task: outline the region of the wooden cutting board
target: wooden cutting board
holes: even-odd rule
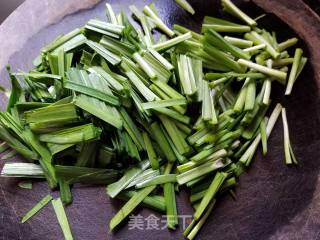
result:
[[[262,13],[262,8],[269,14],[259,22],[269,30],[275,30],[281,40],[298,35],[303,40],[299,43],[310,59],[303,73],[296,83],[292,95],[288,97],[283,97],[284,89],[280,86],[272,91],[273,103],[281,101],[287,109],[288,119],[291,130],[291,140],[300,163],[298,167],[288,168],[284,163],[281,120],[277,123],[269,140],[269,153],[264,159],[258,151],[250,170],[240,178],[239,186],[236,188],[237,198],[236,202],[227,196],[220,200],[198,236],[198,239],[233,240],[240,239],[256,240],[265,239],[320,239],[320,184],[319,180],[320,160],[319,88],[320,84],[320,17],[311,9],[320,5],[319,1],[307,1],[311,7],[300,0],[253,0],[254,3],[235,1],[244,11],[255,17]],[[97,0],[26,0],[0,27],[0,84],[8,87],[8,78],[4,69],[6,64],[11,64],[14,71],[31,69],[32,61],[42,47],[54,39],[58,34],[67,32],[82,25],[88,20],[97,16],[103,18],[105,14],[104,3]],[[76,185],[73,189],[74,202],[66,209],[75,238],[80,240],[97,239],[150,239],[154,240],[173,239],[183,239],[181,232],[182,222],[179,230],[171,232],[167,230],[129,230],[128,225],[124,225],[114,234],[108,233],[108,222],[120,207],[122,202],[110,200],[105,193],[105,187]],[[14,240],[18,239],[29,240],[51,240],[64,239],[51,206],[45,207],[40,213],[24,224],[19,223],[22,216],[50,191],[45,182],[36,182],[32,190],[21,189],[17,187],[18,179],[0,178],[0,240]],[[192,17],[179,8],[172,0],[157,0],[156,5],[162,18],[169,24],[178,23],[198,30],[204,15],[225,16],[222,12],[217,0],[190,0],[196,11],[196,15]],[[122,9],[128,12],[128,6],[133,3],[140,7],[151,1],[135,0],[109,0],[116,11]],[[178,196],[178,210],[181,215],[192,215],[187,192],[183,191]],[[148,218],[154,212],[144,209],[134,212]],[[1,108],[4,109],[6,99],[2,94],[0,100]],[[158,219],[164,219],[161,215],[154,213]],[[0,169],[4,166],[1,161]],[[57,196],[56,191],[51,194]]]

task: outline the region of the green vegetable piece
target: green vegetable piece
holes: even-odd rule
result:
[[[142,201],[141,205],[155,210],[161,213],[165,213],[166,212],[166,208],[165,201],[163,196],[155,195],[150,195],[152,196],[148,196]],[[134,193],[135,194],[137,193],[134,191],[122,191],[117,197],[117,198],[128,201],[129,199],[133,197]]]
[[[72,201],[72,196],[70,186],[68,182],[64,180],[60,180],[58,181],[59,183],[60,197],[62,202],[66,205],[71,203]]]
[[[292,150],[289,133],[289,129],[287,119],[286,113],[286,109],[284,108],[282,108],[282,118],[284,134],[284,145],[285,159],[285,163],[288,165],[294,164],[298,164],[298,163]]]
[[[287,74],[286,73],[279,70],[271,69],[267,67],[254,63],[250,61],[248,61],[244,59],[240,59],[239,58],[238,63],[244,66],[246,66],[256,70],[260,72],[276,79],[280,82],[282,83],[286,81]]]
[[[124,174],[121,179],[114,183],[108,185],[107,187],[107,191],[108,195],[112,198],[116,197],[119,193],[129,185],[132,180],[136,178],[139,174],[141,174],[143,170],[145,170],[149,164],[149,163],[150,162],[146,161],[141,164],[141,167],[133,167],[128,169]]]
[[[149,136],[146,132],[143,132],[142,134],[145,146],[148,156],[149,161],[151,166],[153,170],[159,169],[159,164],[156,153],[153,147],[151,140]]]
[[[132,212],[151,192],[155,190],[156,186],[149,186],[151,187],[147,187],[135,193],[131,199],[127,202],[111,220],[109,224],[109,230],[112,231]]]
[[[160,126],[157,122],[155,122],[151,124],[151,129],[153,133],[153,135],[156,141],[160,147],[163,153],[166,157],[169,162],[174,162],[176,159],[176,157],[164,134]]]
[[[205,213],[204,214],[199,220],[197,224],[193,227],[194,223],[195,224],[192,220],[192,224],[191,226],[192,230],[191,231],[187,236],[187,237],[189,240],[193,240],[205,222],[206,220],[209,216],[212,211],[216,201],[215,198],[208,206]],[[188,233],[188,231],[185,232]]]
[[[191,33],[186,33],[182,35],[181,35],[164,42],[153,45],[153,49],[157,51],[163,51],[168,49],[174,46],[191,38],[193,38],[192,37]]]
[[[193,8],[187,1],[188,0],[175,0],[177,4],[179,4],[184,10],[188,12],[192,15],[196,14],[195,13],[195,10]]]
[[[51,201],[52,205],[57,217],[58,221],[63,233],[65,240],[73,240],[72,232],[71,231],[67,217],[62,202],[60,198],[58,198]]]
[[[289,77],[286,90],[285,93],[285,95],[290,95],[293,87],[294,81],[295,83],[297,73],[301,59],[303,52],[303,50],[299,48],[298,47],[295,51],[294,58],[292,66]]]
[[[234,16],[237,17],[252,27],[256,26],[258,24],[253,19],[248,16],[235,5],[229,0],[221,0],[221,4],[222,4],[224,10]]]
[[[225,166],[227,164],[224,164],[221,160],[217,160],[212,162],[211,161],[194,168],[193,168],[178,175],[177,176],[177,181],[179,185],[182,185],[196,179],[209,173],[217,170]]]
[[[32,189],[32,181],[28,180],[24,181],[22,181],[18,183],[18,186],[23,189],[30,189],[28,190]]]
[[[267,152],[267,140],[266,125],[266,120],[265,118],[263,119],[262,120],[260,124],[260,129],[261,139],[262,145],[263,155],[266,156]]]
[[[203,214],[209,204],[214,198],[217,193],[221,187],[227,176],[227,174],[222,172],[217,172],[214,179],[213,180],[201,202],[199,206],[194,214],[194,218],[197,220],[199,220]]]
[[[52,200],[52,197],[49,195],[46,196],[41,200],[22,218],[21,223],[25,223],[27,221],[37,213],[46,205]]]
[[[176,182],[176,174],[166,174],[164,175],[160,175],[153,177],[155,178],[148,179],[142,182],[136,184],[136,188],[142,188],[155,185],[163,184],[168,183],[172,183]]]
[[[38,178],[44,178],[44,174],[43,170],[40,165],[39,165],[32,163],[6,163],[3,168],[1,172],[1,176],[6,177],[19,177]]]

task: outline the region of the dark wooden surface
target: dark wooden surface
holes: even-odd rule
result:
[[[320,185],[319,181],[320,161],[319,95],[320,77],[320,51],[318,50],[320,41],[320,19],[312,10],[300,0],[253,0],[256,4],[240,1],[235,2],[254,17],[259,15],[262,11],[261,7],[271,14],[261,21],[262,26],[278,32],[281,39],[292,37],[298,34],[302,40],[300,44],[310,59],[302,75],[295,85],[292,96],[286,98],[282,97],[284,89],[279,86],[273,89],[273,102],[281,101],[287,109],[292,143],[300,163],[296,168],[285,167],[282,144],[282,129],[281,120],[277,123],[269,141],[269,153],[265,159],[258,153],[249,171],[241,177],[237,191],[237,202],[228,197],[221,199],[200,233],[198,239],[232,240],[241,239],[269,239],[273,240],[292,239],[320,239]],[[28,70],[41,47],[47,44],[61,32],[67,32],[76,27],[82,26],[89,19],[97,16],[104,18],[104,3],[97,0],[40,0],[28,0],[0,26],[0,73],[1,85],[8,86],[8,78],[4,71],[5,64],[10,63],[14,70]],[[125,224],[114,234],[108,233],[108,222],[120,206],[119,202],[112,201],[106,196],[104,187],[85,186],[77,185],[73,189],[74,203],[66,209],[75,239],[85,240],[90,239],[150,239],[154,240],[171,239],[183,239],[180,229],[176,231],[160,230],[149,231],[129,230]],[[20,218],[44,196],[50,192],[46,184],[42,182],[35,183],[33,190],[25,190],[17,187],[17,180],[0,178],[0,240],[12,240],[21,239],[25,240],[64,239],[51,206],[47,206],[37,215],[25,224],[19,224]],[[224,15],[217,1],[199,0],[190,1],[198,13],[192,17],[185,13],[169,0],[158,0],[156,4],[162,17],[169,25],[176,22],[198,30],[204,15]],[[140,7],[151,1],[135,0],[110,0],[116,11],[123,9],[127,12],[129,4],[135,4]],[[192,214],[187,198],[187,194],[184,190],[178,197],[178,209],[180,214]],[[139,209],[136,213],[147,217],[152,211]],[[2,110],[6,101],[3,95],[0,100]]]

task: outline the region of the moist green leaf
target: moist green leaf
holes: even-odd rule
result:
[[[154,189],[155,191],[156,186],[149,186],[151,187],[147,187],[135,193],[131,199],[127,202],[111,220],[109,224],[109,230],[112,231],[132,212]]]
[[[72,234],[68,221],[67,216],[64,209],[62,202],[60,198],[59,198],[51,200],[52,204],[52,205],[57,217],[58,221],[63,233],[65,239],[68,240],[72,240],[73,238]]]
[[[48,195],[46,196],[41,200],[22,218],[21,223],[25,223],[27,221],[36,214],[46,205],[52,200],[52,196]]]
[[[27,181],[22,181],[18,183],[18,186],[23,189],[32,189],[32,181],[30,180],[25,180]]]

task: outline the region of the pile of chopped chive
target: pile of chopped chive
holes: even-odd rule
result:
[[[279,43],[275,34],[257,27],[258,18],[252,19],[228,0],[220,0],[224,10],[238,19],[241,23],[205,16],[201,34],[175,24],[172,31],[160,18],[154,5],[149,5],[140,10],[134,6],[130,6],[134,19],[141,25],[141,29],[135,28],[124,13],[115,14],[111,6],[106,4],[107,20],[92,19],[86,25],[67,34],[58,36],[53,42],[43,48],[31,71],[15,73],[8,67],[12,88],[10,93],[6,112],[0,112],[0,152],[4,153],[0,159],[9,159],[18,154],[25,157],[30,163],[5,163],[1,173],[3,177],[45,178],[51,189],[60,189],[60,198],[54,199],[49,195],[45,197],[22,218],[24,223],[51,201],[66,240],[73,239],[64,206],[72,202],[72,187],[74,183],[99,184],[107,185],[106,191],[109,196],[127,201],[122,208],[110,221],[108,230],[112,231],[140,205],[167,215],[167,228],[174,229],[179,225],[175,194],[179,186],[184,185],[190,189],[190,201],[194,209],[193,221],[184,231],[184,236],[189,239],[194,238],[210,214],[216,201],[224,194],[234,194],[233,190],[241,174],[250,166],[257,148],[261,143],[263,154],[267,155],[267,141],[276,122],[281,113],[284,132],[284,162],[289,165],[297,164],[290,141],[286,110],[279,104],[271,104],[271,86],[283,85],[286,89],[284,94],[288,96],[307,61],[301,48],[296,48],[292,57],[287,50],[298,42],[296,37]],[[192,14],[193,8],[185,1],[176,1]],[[32,188],[30,182],[21,182],[20,187]],[[154,35],[156,29],[161,33]]]

